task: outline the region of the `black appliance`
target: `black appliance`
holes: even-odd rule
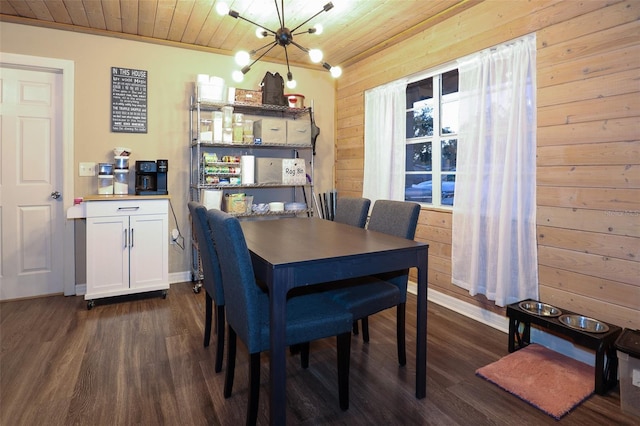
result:
[[[160,159],[156,161],[136,161],[135,170],[136,175],[135,180],[135,195],[168,195],[168,181],[167,177],[168,169],[168,160],[164,159]]]

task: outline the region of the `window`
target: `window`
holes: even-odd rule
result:
[[[455,191],[458,123],[458,69],[449,69],[439,74],[434,74],[408,84],[406,90],[406,135],[405,200],[429,204],[435,206],[452,206]]]

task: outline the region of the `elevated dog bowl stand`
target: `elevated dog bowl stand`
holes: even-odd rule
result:
[[[609,330],[604,333],[594,333],[572,328],[559,321],[558,317],[542,316],[523,310],[518,302],[507,306],[507,315],[509,319],[509,337],[508,348],[509,354],[530,344],[530,329],[532,324],[545,328],[570,340],[579,345],[595,350],[595,392],[600,395],[604,395],[609,390],[617,385],[617,367],[618,363],[616,351],[614,344],[616,339],[622,330],[620,327],[607,323]],[[564,314],[577,314],[558,307]]]

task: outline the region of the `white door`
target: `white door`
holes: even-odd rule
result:
[[[63,292],[64,209],[61,196],[62,188],[62,128],[61,124],[62,104],[62,74],[54,72],[20,69],[3,66],[0,70],[0,128],[1,132],[0,211],[0,258],[0,300],[30,297]]]

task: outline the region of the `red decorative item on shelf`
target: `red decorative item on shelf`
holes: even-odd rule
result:
[[[300,94],[287,94],[283,95],[285,96],[288,102],[288,106],[291,108],[304,108],[304,102],[305,96],[304,96]]]

